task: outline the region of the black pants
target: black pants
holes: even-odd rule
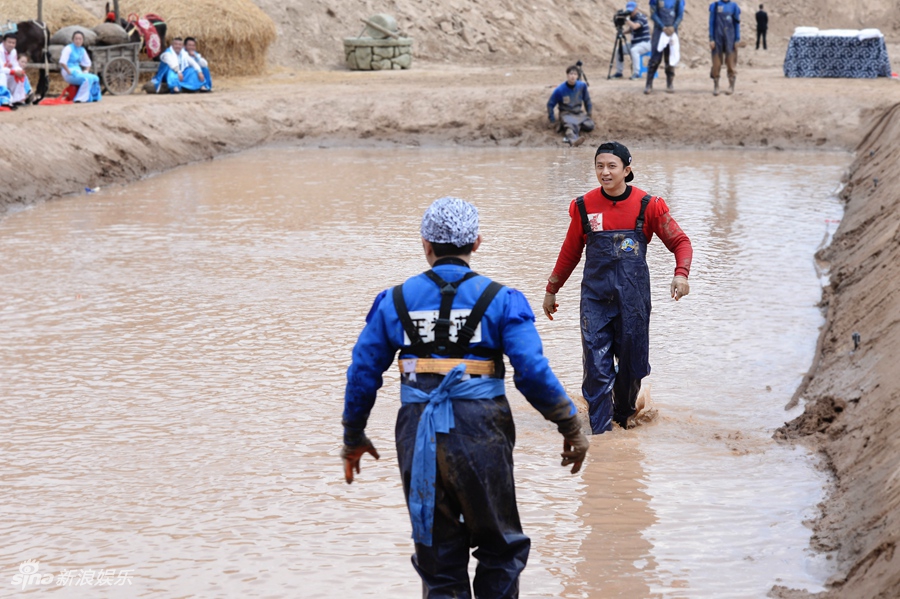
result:
[[[432,547],[416,543],[412,563],[422,579],[424,597],[428,599],[471,599],[467,567],[470,547],[475,547],[474,556],[478,561],[473,587],[475,597],[481,599],[518,598],[520,574],[526,564],[530,548],[530,539],[523,534],[516,505],[512,456],[515,439],[515,430],[507,399],[502,396],[489,400],[454,400],[455,427],[447,434],[437,434],[437,469]],[[400,407],[395,431],[398,456],[405,496],[408,503],[415,436],[420,415],[427,404],[411,404]]]
[[[766,42],[766,30],[757,30],[756,41],[756,49],[758,50],[760,46],[760,38],[762,41],[763,49],[765,50],[767,49]]]

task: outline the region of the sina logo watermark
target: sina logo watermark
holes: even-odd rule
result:
[[[19,566],[19,573],[13,576],[12,583],[15,587],[20,585],[23,590],[30,585],[34,586],[50,584],[54,581],[54,575],[49,572],[41,574],[40,569],[40,562],[38,561],[29,559],[22,562]]]

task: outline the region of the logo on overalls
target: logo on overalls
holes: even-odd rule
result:
[[[627,252],[631,252],[637,248],[637,243],[633,239],[629,238],[625,238],[620,245],[620,250]]]

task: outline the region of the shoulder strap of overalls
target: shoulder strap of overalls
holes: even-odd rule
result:
[[[410,316],[402,291],[402,284],[394,287],[392,292],[395,308],[402,326],[410,340],[411,345],[419,344],[422,340],[417,328],[414,325]]]
[[[583,230],[584,234],[588,235],[591,231],[591,228],[585,206],[584,197],[583,195],[578,197],[575,201],[581,217]]]
[[[434,330],[434,340],[438,354],[446,351],[449,345],[449,330],[452,323],[450,316],[453,302],[460,284],[478,275],[474,271],[470,271],[458,280],[452,283],[448,283],[431,269],[424,274],[439,286],[441,294],[441,302],[439,310],[438,318],[435,323]]]
[[[639,214],[637,218],[635,230],[637,232],[643,232],[645,210],[651,200],[651,196],[647,193],[642,199]]]
[[[504,286],[492,280],[476,302],[465,323],[457,332],[457,345],[464,349],[467,349],[474,334],[492,300]]]

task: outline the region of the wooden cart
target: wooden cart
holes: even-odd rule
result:
[[[140,72],[155,72],[159,66],[158,62],[140,61],[141,42],[130,43],[107,46],[92,46],[90,50],[92,55],[93,69],[99,76],[102,84],[106,90],[113,95],[127,95],[133,92],[137,86]]]

